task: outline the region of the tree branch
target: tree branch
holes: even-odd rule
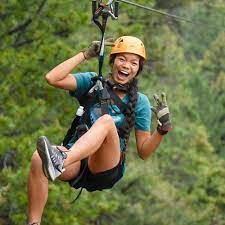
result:
[[[33,17],[31,17],[26,20],[22,23],[18,25],[12,29],[8,31],[0,37],[1,38],[7,35],[11,35],[17,32],[25,32],[25,31],[29,25],[30,25],[37,15],[39,15],[45,4],[47,0],[43,0],[40,4]]]
[[[36,39],[26,39],[28,40],[21,41],[13,44],[12,47],[16,48],[26,45],[30,44]]]
[[[48,0],[43,0],[39,6],[36,12],[36,16],[40,13],[44,6],[47,1]]]
[[[32,20],[30,17],[29,19],[27,19],[24,23],[20,24],[11,30],[10,30],[4,35],[2,36],[8,35],[12,35],[12,34],[17,32],[20,31],[24,31],[26,27],[30,24],[31,24]]]

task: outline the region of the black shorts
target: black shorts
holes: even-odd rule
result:
[[[84,158],[81,162],[81,166],[80,171],[77,177],[69,182],[70,186],[76,189],[83,188],[90,192],[99,190],[100,191],[104,189],[110,189],[122,178],[123,174],[123,165],[125,163],[120,161],[118,165],[111,169],[95,174],[91,173],[90,169],[88,167],[88,160]]]

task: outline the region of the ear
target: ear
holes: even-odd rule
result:
[[[109,58],[109,64],[111,67],[112,68],[117,54],[112,54],[114,55],[110,55]]]

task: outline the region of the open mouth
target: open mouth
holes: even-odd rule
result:
[[[118,72],[119,77],[123,79],[128,77],[129,75],[129,73],[125,71],[121,71],[123,70],[119,71]]]

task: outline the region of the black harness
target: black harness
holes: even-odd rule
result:
[[[71,126],[67,132],[66,136],[64,138],[63,142],[63,146],[67,147],[67,146],[72,138],[76,135],[76,139],[77,139],[83,135],[90,127],[92,125],[90,119],[90,111],[91,107],[100,102],[101,106],[101,115],[108,114],[108,108],[110,104],[114,104],[118,107],[120,111],[117,113],[123,113],[126,118],[125,110],[126,111],[127,106],[114,91],[116,89],[121,88],[111,80],[104,80],[104,86],[101,92],[96,87],[96,86],[98,79],[97,77],[93,77],[92,80],[94,84],[92,86],[82,97],[78,99],[80,106],[84,107],[83,108],[83,112],[82,115],[77,115],[80,113],[76,113],[77,116],[76,116],[72,122]],[[124,134],[121,132],[119,132],[119,136],[124,139]],[[126,122],[127,121],[124,121],[123,126],[125,126]],[[124,91],[124,86],[123,89]],[[78,110],[80,109],[79,107]]]
[[[71,139],[76,135],[76,139],[82,136],[88,130],[91,125],[90,118],[90,111],[91,107],[97,103],[100,103],[101,107],[101,115],[108,114],[109,104],[113,103],[120,109],[119,113],[123,113],[125,115],[126,108],[126,104],[115,94],[114,89],[117,88],[121,90],[126,91],[126,87],[118,85],[113,82],[109,80],[105,80],[102,75],[102,68],[104,60],[104,51],[105,33],[107,20],[109,16],[113,19],[118,19],[118,4],[117,0],[113,5],[113,0],[109,0],[108,4],[104,4],[101,0],[92,0],[92,7],[93,19],[94,23],[98,26],[101,31],[102,36],[101,41],[99,57],[99,71],[98,75],[92,79],[93,83],[92,87],[80,98],[78,99],[80,106],[72,123],[63,141],[63,146],[67,147]],[[124,148],[121,155],[123,160],[125,159],[125,150]],[[124,139],[125,135],[121,132],[119,132],[119,136]],[[80,191],[74,202],[78,199],[81,193],[83,188],[82,187]],[[99,21],[100,16],[102,17],[102,25]],[[83,176],[82,173],[77,181]],[[84,168],[83,173],[87,170]]]
[[[102,35],[101,40],[99,58],[99,71],[98,75],[92,79],[93,85],[82,97],[78,99],[80,106],[76,115],[77,115],[73,121],[70,128],[67,133],[63,141],[63,146],[67,146],[69,142],[74,135],[77,135],[77,139],[81,136],[87,131],[90,124],[90,108],[96,103],[100,103],[101,107],[101,115],[108,114],[108,107],[112,100],[117,105],[120,110],[120,112],[125,113],[126,104],[122,102],[122,100],[115,94],[113,90],[117,86],[114,82],[106,81],[103,77],[102,72],[102,68],[104,60],[105,35],[107,20],[109,16],[113,19],[118,19],[118,7],[119,3],[117,1],[113,4],[113,0],[108,0],[107,4],[100,0],[92,0],[92,10],[93,18],[94,23],[98,26],[100,30]],[[99,20],[100,16],[103,19],[101,24]],[[123,134],[120,134],[120,137],[123,137]],[[122,85],[120,91],[123,87]]]

